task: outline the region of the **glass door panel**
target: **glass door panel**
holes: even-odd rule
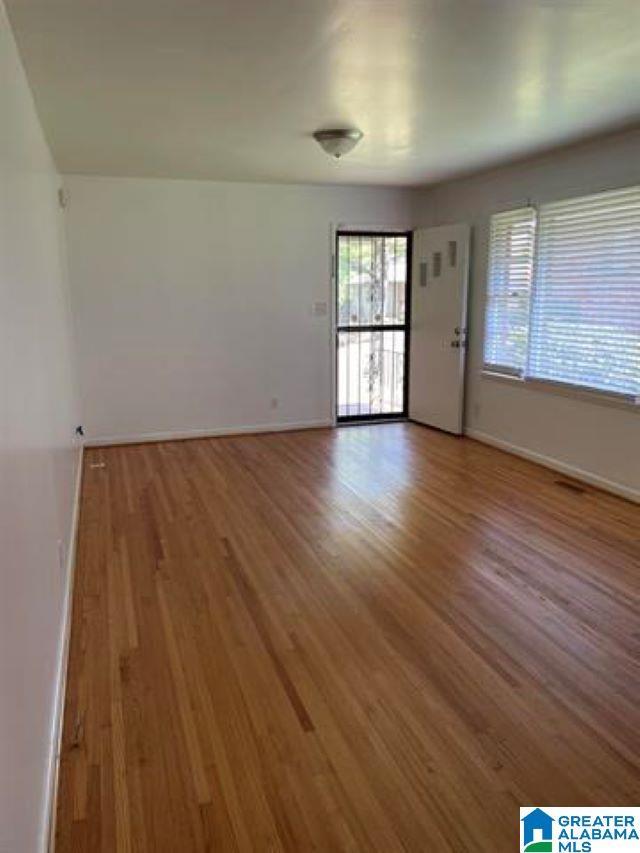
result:
[[[407,412],[406,356],[407,352],[410,234],[350,233],[338,233],[337,258],[337,415],[339,421],[405,416]]]

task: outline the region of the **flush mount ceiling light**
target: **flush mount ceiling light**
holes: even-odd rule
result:
[[[319,130],[313,133],[314,138],[327,154],[337,159],[349,153],[358,143],[362,139],[363,135],[362,131],[355,129],[328,129],[324,130]]]

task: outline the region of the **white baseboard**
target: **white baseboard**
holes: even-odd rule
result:
[[[58,775],[59,770],[69,650],[74,582],[81,494],[83,463],[83,448],[79,447],[72,518],[70,527],[66,568],[66,587],[64,595],[62,622],[62,631],[60,639],[56,685],[51,731],[49,763],[47,774],[47,783],[41,849],[53,853],[55,842],[55,823]]]
[[[330,427],[333,425],[330,419],[309,421],[236,426],[219,428],[210,428],[143,433],[119,434],[90,438],[85,441],[85,447],[96,447],[125,444],[154,442],[198,438],[203,438],[300,430]]]
[[[580,468],[565,463],[555,458],[544,455],[477,430],[466,428],[464,434],[468,437],[516,455],[596,487],[640,504],[640,492],[622,484],[612,481]]]

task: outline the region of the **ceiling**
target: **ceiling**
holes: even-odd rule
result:
[[[633,122],[640,117],[640,0],[5,0],[42,121],[60,171],[72,173],[264,181],[417,185],[437,181]],[[309,136],[316,128],[334,126],[358,126],[366,135],[355,151],[342,161],[332,162]]]

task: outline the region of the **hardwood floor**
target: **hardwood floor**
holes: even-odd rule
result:
[[[640,796],[640,508],[588,487],[576,491],[562,476],[486,446],[405,423],[340,429],[151,444],[86,451],[57,820],[57,851],[363,851],[517,851],[520,805],[638,805]]]

